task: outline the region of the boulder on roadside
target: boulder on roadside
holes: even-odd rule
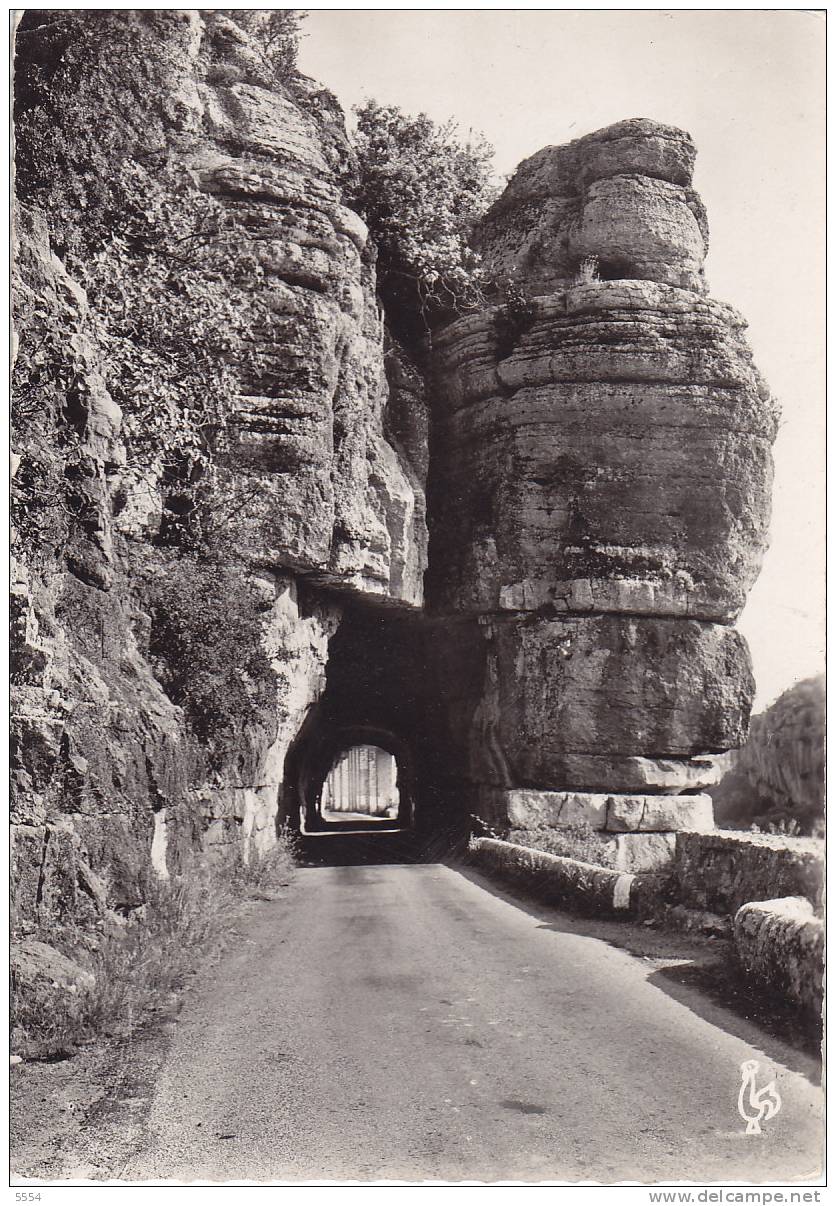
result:
[[[10,954],[12,985],[12,1045],[16,1052],[31,1057],[40,1058],[72,1053],[82,1028],[82,1001],[95,986],[95,976],[76,962],[44,942],[34,939],[12,943]]]

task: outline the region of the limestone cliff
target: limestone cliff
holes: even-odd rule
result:
[[[703,207],[690,185],[695,149],[686,133],[635,119],[525,160],[482,224],[479,242],[488,267],[513,281],[517,297],[457,321],[435,337],[439,390],[432,466],[429,604],[440,613],[479,616],[487,663],[483,694],[471,725],[470,775],[490,788],[553,790],[555,818],[565,803],[564,789],[622,793],[693,791],[713,780],[710,754],[739,744],[745,737],[753,684],[745,642],[731,627],[759,570],[767,536],[776,411],[743,339],[744,321],[731,308],[707,298],[703,267],[708,232]],[[661,830],[679,828],[673,803]],[[589,817],[601,815],[593,798]]]
[[[255,13],[52,10],[25,14],[17,30],[14,447],[13,820],[16,916],[21,923],[141,903],[144,876],[183,868],[195,852],[269,847],[281,819],[318,825],[318,795],[332,759],[350,741],[375,741],[397,756],[406,803],[431,852],[443,850],[474,810],[496,823],[561,823],[571,812],[616,819],[630,866],[656,862],[676,827],[711,824],[699,789],[712,778],[711,756],[744,740],[752,688],[747,650],[732,626],[759,568],[767,532],[774,409],[745,346],[743,319],[705,294],[706,215],[690,184],[695,149],[686,134],[648,122],[628,122],[526,160],[484,221],[478,237],[487,268],[517,291],[433,334],[432,372],[419,372],[386,330],[376,295],[375,251],[362,218],[344,202],[354,192],[355,162],[334,97],[265,52]],[[653,851],[638,842],[652,824]]]
[[[423,400],[408,389],[396,352],[388,354],[395,385],[387,388],[383,322],[375,297],[374,250],[362,219],[341,202],[355,167],[340,113],[331,95],[291,70],[281,71],[234,16],[216,12],[95,12],[26,13],[16,37],[18,189],[22,202],[15,219],[17,537],[14,575],[13,824],[17,916],[26,920],[61,907],[135,906],[151,855],[163,873],[205,846],[273,841],[286,751],[324,686],[328,650],[347,592],[408,608],[420,607],[425,560]],[[208,515],[216,523],[208,562],[196,530]]]

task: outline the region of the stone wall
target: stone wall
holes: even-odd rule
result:
[[[673,867],[679,900],[685,907],[721,914],[733,914],[744,904],[786,896],[806,898],[817,909],[821,909],[824,878],[824,844],[816,839],[731,831],[716,831],[712,833],[681,833],[677,836],[675,861]]]
[[[742,906],[734,917],[734,942],[743,971],[762,988],[800,1009],[803,1020],[817,1029],[822,1021],[825,928],[823,919],[814,915],[810,902],[805,898],[786,897],[756,902]]]

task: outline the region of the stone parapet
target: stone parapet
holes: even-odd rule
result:
[[[486,838],[471,839],[469,855],[474,864],[522,886],[545,902],[570,906],[582,911],[627,914],[635,910],[637,881],[634,875],[604,868],[503,841]]]
[[[822,897],[824,868],[824,843],[818,839],[729,831],[715,831],[711,833],[681,833],[677,835],[674,868],[680,901],[687,907],[723,914],[733,913],[746,903],[774,899],[776,895],[804,897],[818,908]]]
[[[752,979],[801,1008],[808,1017],[820,1020],[823,996],[824,944],[824,921],[815,915],[808,899],[801,897],[784,897],[745,904],[736,913],[734,919],[734,940],[741,966]]]

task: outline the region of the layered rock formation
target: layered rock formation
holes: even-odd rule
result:
[[[731,308],[706,298],[703,265],[707,235],[703,206],[690,187],[694,148],[687,134],[655,123],[631,120],[563,147],[550,147],[525,161],[482,225],[480,245],[489,268],[512,279],[517,297],[455,322],[436,338],[439,392],[433,464],[429,600],[442,613],[478,615],[486,651],[485,684],[471,729],[471,777],[483,785],[484,813],[496,823],[509,815],[525,828],[517,787],[555,791],[550,816],[558,824],[566,788],[591,792],[585,817],[596,826],[609,811],[603,793],[692,792],[714,781],[710,755],[741,743],[745,736],[753,684],[745,642],[731,627],[758,572],[767,537],[775,410],[743,338],[744,321]],[[668,833],[693,824],[691,799],[679,812],[669,804],[658,827]]]
[[[727,756],[724,777],[712,791],[717,822],[725,827],[744,829],[755,823],[765,829],[769,826],[784,827],[787,831],[821,836],[824,828],[825,792],[826,697],[824,676],[800,681],[786,691],[764,712],[752,718],[748,740],[741,748]]]
[[[16,916],[25,919],[139,904],[150,862],[163,875],[204,847],[262,848],[274,841],[287,750],[324,687],[329,641],[339,626],[342,594],[410,608],[421,606],[425,560],[426,406],[398,350],[387,345],[375,295],[374,250],[362,219],[341,202],[355,168],[342,117],[331,95],[292,71],[280,72],[241,25],[221,12],[27,13],[17,30],[18,152],[24,202],[16,217],[15,291],[21,506],[14,584],[13,820]],[[253,705],[209,751],[188,714],[189,690],[173,691],[159,651],[171,629],[205,624],[205,605],[221,627],[225,606],[253,613],[252,647],[265,659],[255,680],[240,666]],[[216,446],[214,508],[226,517],[227,539],[207,570],[170,534],[191,504],[189,473],[206,472],[199,458],[183,456],[185,479],[165,441],[200,444],[181,382],[200,360],[204,315],[228,304],[230,333],[226,356],[227,409],[215,415],[227,434]],[[104,162],[125,193],[110,220],[90,210],[90,169]],[[147,274],[147,309],[166,303],[181,346],[143,337],[142,283]],[[174,265],[166,276],[153,227],[183,209],[185,225],[164,246]],[[205,706],[236,677],[234,668],[206,694]],[[119,309],[121,292],[132,288],[141,304]],[[241,586],[226,603],[217,592],[238,578]]]
[[[377,744],[397,756],[409,812],[439,854],[471,810],[498,825],[552,825],[582,818],[617,836],[625,867],[644,867],[670,852],[673,830],[710,825],[711,755],[744,740],[752,687],[747,648],[731,626],[757,573],[766,537],[774,410],[747,352],[740,316],[704,295],[705,215],[690,186],[694,147],[682,132],[633,121],[528,159],[484,221],[479,239],[489,269],[518,292],[435,333],[432,381],[386,333],[375,295],[375,252],[362,218],[344,203],[356,169],[340,113],[331,95],[271,59],[234,13],[83,11],[27,13],[16,35],[21,206],[16,221],[18,540],[13,592],[15,909],[22,923],[138,906],[150,868],[162,876],[187,866],[196,851],[266,849],[281,818],[314,817],[329,765],[349,740]]]

